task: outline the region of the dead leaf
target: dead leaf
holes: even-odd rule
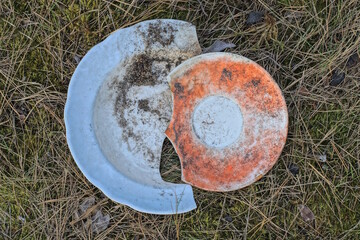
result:
[[[80,215],[81,215],[86,212],[86,210],[95,204],[95,198],[93,197],[89,197],[85,199],[84,200],[80,206],[79,207]]]
[[[303,95],[307,95],[310,94],[309,89],[308,91],[306,87],[300,87],[298,91],[299,93]]]
[[[259,23],[263,21],[264,21],[264,12],[256,11],[252,11],[254,12],[250,12],[246,21],[247,26],[248,25],[251,25]]]
[[[358,64],[360,60],[359,57],[360,56],[356,53],[355,53],[351,55],[348,60],[346,64],[346,67],[350,68]]]
[[[74,220],[69,224],[73,225],[80,221],[88,218],[91,214],[91,213],[100,208],[100,206],[107,203],[108,199],[106,198],[94,205],[94,201],[96,200],[91,199],[94,197],[90,197],[85,199],[79,208],[79,210],[77,211],[75,211]],[[85,210],[83,213],[82,210]]]
[[[332,75],[332,80],[331,78],[330,86],[336,86],[340,84],[345,78],[345,73],[341,71],[337,70],[335,70]]]
[[[209,47],[204,49],[203,52],[204,53],[216,52],[220,52],[228,48],[232,48],[237,46],[236,45],[232,43],[227,43],[223,41],[217,40]]]
[[[233,218],[231,216],[227,215],[223,218],[228,222],[232,222],[233,220]]]
[[[301,216],[302,217],[304,221],[308,222],[310,221],[314,221],[315,219],[314,213],[306,206],[301,204],[297,206],[299,207],[298,208],[300,212]]]
[[[299,169],[298,165],[294,163],[290,163],[288,167],[289,171],[295,176],[299,173]]]
[[[103,231],[108,227],[110,219],[110,217],[109,215],[105,215],[105,217],[101,211],[102,210],[98,210],[94,216],[92,218],[92,223],[91,227],[93,232],[99,233]]]

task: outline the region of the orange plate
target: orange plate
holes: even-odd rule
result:
[[[166,134],[175,147],[181,161],[183,181],[200,188],[212,191],[230,191],[245,187],[259,179],[275,164],[284,146],[286,140],[288,124],[288,114],[286,104],[280,88],[268,73],[256,63],[242,56],[226,53],[209,53],[192,58],[181,64],[170,73],[170,87],[173,94],[173,113],[171,121],[167,129]]]

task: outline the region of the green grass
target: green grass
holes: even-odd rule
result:
[[[177,239],[360,239],[360,64],[349,69],[345,65],[350,55],[360,50],[360,2],[356,0],[340,1],[234,1],[179,0],[151,1],[100,0],[60,1],[22,1],[0,0],[0,239]],[[63,114],[68,84],[77,64],[76,58],[84,56],[91,47],[104,39],[116,29],[126,27],[141,21],[155,18],[171,18],[189,21],[196,25],[201,46],[206,47],[218,39],[233,42],[238,46],[230,52],[241,54],[259,63],[273,76],[283,91],[289,110],[290,119],[288,140],[281,156],[274,168],[259,181],[244,189],[227,193],[215,193],[194,189],[198,209],[188,213],[171,216],[143,214],[109,200],[83,176],[73,160],[66,144]],[[109,228],[98,234],[92,233],[88,225],[91,214],[83,219],[77,219],[76,214],[81,203],[89,196],[95,196],[98,209],[111,217]],[[180,183],[180,167],[178,158],[170,143],[166,140],[163,152],[161,173],[165,180]],[[254,10],[266,11],[265,22],[249,27],[245,25],[247,15]],[[305,204],[314,212],[316,220],[315,225],[303,221],[297,208],[298,204]],[[336,87],[328,86],[334,69],[345,71],[346,77],[343,83]],[[299,175],[293,176],[286,166],[295,162],[299,167]],[[326,154],[328,160],[324,163],[317,159],[320,154]]]

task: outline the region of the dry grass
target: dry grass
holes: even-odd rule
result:
[[[312,239],[316,238],[333,239],[360,239],[360,81],[359,64],[351,69],[345,65],[350,55],[359,51],[360,35],[360,2],[356,0],[330,1],[288,1],[246,1],[168,0],[164,1],[86,0],[73,1],[49,0],[24,1],[0,0],[0,239],[174,239]],[[139,213],[125,206],[112,202],[86,180],[75,164],[66,145],[63,112],[69,80],[79,60],[91,47],[105,38],[114,30],[151,18],[171,18],[185,20],[196,24],[201,45],[206,47],[217,39],[231,41],[238,46],[231,51],[253,59],[266,68],[279,84],[284,93],[289,109],[290,120],[288,140],[282,155],[273,169],[258,182],[242,190],[226,193],[213,193],[195,189],[195,197],[199,208],[191,212],[174,216],[160,216]],[[95,196],[97,209],[111,216],[109,228],[100,233],[92,233],[89,227],[92,210],[77,220],[76,215],[80,203],[89,196]],[[162,170],[164,178],[173,181],[179,181],[179,163],[172,147],[167,143],[164,147]],[[245,25],[247,14],[255,10],[266,11],[265,22],[250,27]],[[303,221],[297,208],[298,204],[305,204],[315,213],[316,225]],[[337,86],[328,86],[334,69],[341,69],[347,74],[344,82]],[[291,162],[299,165],[299,174],[294,177],[287,168]],[[324,163],[318,160],[320,154],[326,154],[328,160]]]

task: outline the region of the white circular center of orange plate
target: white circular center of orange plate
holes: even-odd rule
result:
[[[198,139],[205,144],[211,147],[220,148],[226,147],[237,141],[242,131],[243,121],[243,116],[237,103],[230,99],[223,96],[209,96],[202,100],[195,108],[192,118],[192,122],[193,130]]]

